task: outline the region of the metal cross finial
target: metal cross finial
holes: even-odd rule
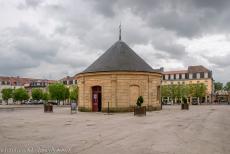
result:
[[[121,24],[120,22],[119,29],[119,40],[121,40]]]

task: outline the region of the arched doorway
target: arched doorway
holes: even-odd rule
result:
[[[101,93],[101,86],[93,86],[92,89],[92,111],[95,112],[100,112],[102,108],[102,104]]]
[[[136,106],[136,104],[137,100],[140,95],[140,89],[138,85],[131,85],[129,89],[129,105],[132,106]]]

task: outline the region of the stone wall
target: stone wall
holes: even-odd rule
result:
[[[144,99],[143,105],[148,107],[149,110],[155,110],[159,109],[160,105],[160,88],[161,74],[157,73],[135,72],[110,72],[106,73],[92,73],[80,74],[76,77],[78,81],[79,93],[79,109],[83,111],[92,111],[92,86],[101,86],[102,90],[102,111],[107,111],[108,101],[110,105],[110,110],[115,112],[122,111],[131,111],[134,105],[136,105],[136,101],[138,95],[142,95]]]

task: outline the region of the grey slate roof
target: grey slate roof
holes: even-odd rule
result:
[[[153,70],[151,66],[149,65],[140,57],[124,42],[120,40],[114,44],[101,56],[86,69],[81,73],[101,72],[120,71],[127,71],[132,72],[130,71],[139,72],[159,72],[159,70]]]

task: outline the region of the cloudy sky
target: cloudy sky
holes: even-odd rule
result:
[[[0,0],[0,75],[9,76],[13,76],[17,75],[27,77],[55,79],[59,79],[67,75],[71,76],[83,70],[96,59],[118,39],[118,27],[121,21],[122,27],[122,39],[154,68],[164,67],[167,70],[186,69],[188,65],[203,65],[213,71],[215,81],[223,82],[230,81],[230,0],[114,0]]]

